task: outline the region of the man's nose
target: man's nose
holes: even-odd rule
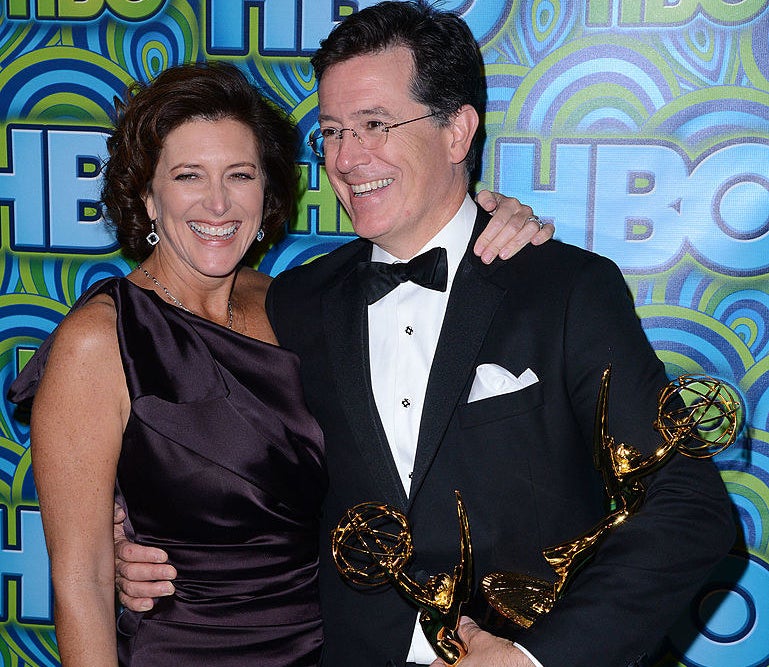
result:
[[[352,129],[345,129],[342,133],[339,142],[335,161],[337,168],[340,172],[346,173],[350,171],[360,164],[368,160],[368,153],[361,143],[358,133]]]

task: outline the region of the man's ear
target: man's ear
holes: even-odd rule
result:
[[[474,108],[470,105],[463,105],[456,113],[450,126],[452,138],[450,149],[452,163],[457,164],[461,163],[465,158],[471,146],[480,122],[478,114]]]

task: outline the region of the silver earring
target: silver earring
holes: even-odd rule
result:
[[[260,227],[257,233],[256,238],[256,242],[260,242],[264,239],[265,235],[265,234],[264,230]]]
[[[151,223],[151,232],[146,236],[146,240],[149,245],[153,246],[157,245],[160,240],[160,238],[155,230],[155,223],[154,219]]]

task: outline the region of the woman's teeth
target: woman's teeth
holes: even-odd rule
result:
[[[189,225],[192,230],[201,237],[206,238],[227,239],[234,235],[240,224],[235,223],[225,226],[213,226],[200,223],[190,222]]]

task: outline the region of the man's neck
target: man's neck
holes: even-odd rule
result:
[[[472,233],[477,214],[477,207],[469,195],[465,195],[462,204],[454,215],[432,236],[423,245],[418,247],[409,256],[399,257],[389,252],[381,246],[375,243],[372,251],[371,260],[389,263],[399,261],[407,261],[421,253],[438,246],[446,248],[448,252],[452,275],[454,270],[465,253]]]
[[[453,196],[452,206],[446,207],[449,211],[444,213],[433,222],[421,226],[406,237],[388,242],[384,240],[380,242],[376,239],[372,239],[373,243],[383,250],[399,260],[407,261],[414,257],[434,239],[456,216],[462,206],[467,194],[466,189]]]

